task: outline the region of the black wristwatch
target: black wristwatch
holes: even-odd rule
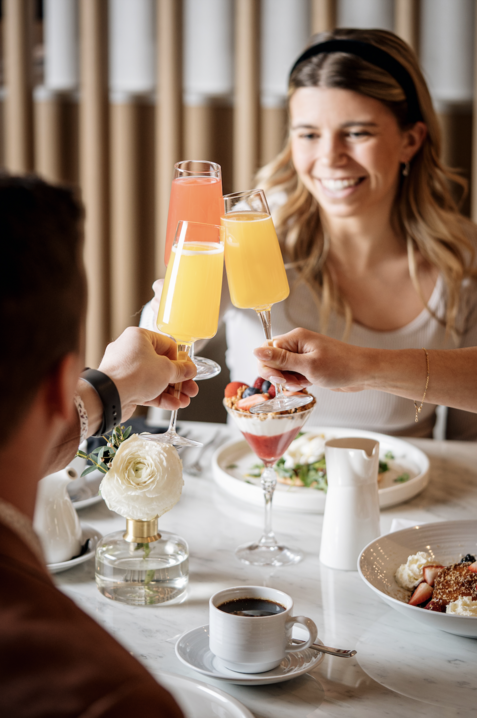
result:
[[[103,421],[98,431],[94,436],[101,436],[113,430],[116,426],[120,424],[122,418],[120,397],[116,386],[112,380],[104,373],[95,369],[87,368],[81,373],[81,378],[91,385],[95,390],[101,400],[103,407]]]

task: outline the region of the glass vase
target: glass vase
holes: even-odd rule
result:
[[[97,545],[95,560],[95,577],[99,591],[107,598],[131,605],[153,605],[180,601],[186,591],[189,578],[189,549],[186,541],[178,535],[164,531],[158,532],[158,518],[147,521],[127,520],[126,532],[118,531],[105,536]]]

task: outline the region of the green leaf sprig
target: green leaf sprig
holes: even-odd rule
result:
[[[76,456],[87,460],[91,464],[84,469],[81,475],[83,477],[96,470],[98,470],[105,475],[110,469],[115,456],[120,446],[131,434],[132,427],[116,426],[110,434],[102,437],[107,442],[106,446],[101,446],[96,448],[89,454],[82,451],[78,450]]]

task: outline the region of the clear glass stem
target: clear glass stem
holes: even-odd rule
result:
[[[271,309],[261,311],[257,310],[256,311],[261,321],[262,325],[268,344],[272,346],[272,339],[271,316]],[[276,397],[280,397],[283,393],[283,388],[281,384],[274,384],[276,392]]]
[[[194,345],[183,344],[177,343],[177,359],[184,359],[188,356],[191,356],[191,351]],[[173,410],[171,414],[169,426],[167,431],[172,433],[176,433],[176,424],[177,420],[178,410]],[[178,383],[174,385],[174,394],[178,399],[180,396],[182,383]]]
[[[267,466],[262,473],[261,480],[261,485],[264,492],[265,506],[265,524],[264,533],[259,542],[262,545],[272,546],[277,544],[276,538],[272,529],[272,504],[274,492],[277,481],[277,476],[275,471],[272,466]]]

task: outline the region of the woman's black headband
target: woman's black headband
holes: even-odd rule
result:
[[[303,52],[294,63],[290,73],[290,79],[297,66],[310,58],[319,54],[341,52],[355,55],[390,74],[402,88],[405,94],[408,106],[408,121],[412,123],[423,120],[416,89],[412,77],[406,68],[390,54],[373,44],[351,39],[335,39],[313,45]]]

